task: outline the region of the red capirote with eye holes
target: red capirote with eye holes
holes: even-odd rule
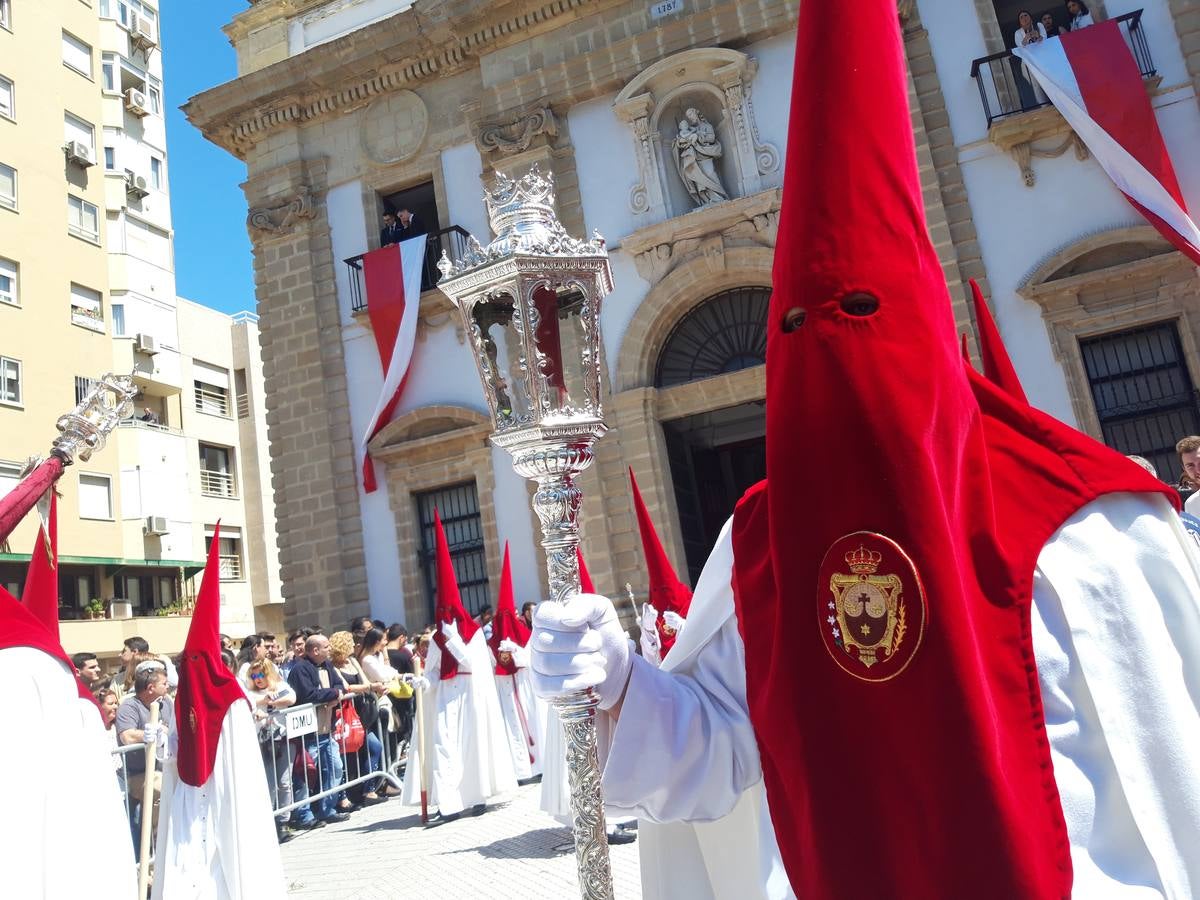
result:
[[[1105,492],[1163,490],[1163,485],[1113,451],[1045,416],[966,368],[959,354],[949,292],[927,231],[913,140],[905,66],[894,0],[858,0],[846,40],[830,40],[825,4],[801,2],[783,204],[775,256],[767,351],[767,480],[749,491],[736,509],[733,534],[736,611],[745,649],[749,711],[757,736],[772,822],[792,888],[798,897],[844,900],[1018,900],[1070,897],[1072,881],[1068,839],[1051,764],[1030,630],[1033,571],[1042,546],[1075,511]]]

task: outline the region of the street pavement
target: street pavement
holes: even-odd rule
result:
[[[569,831],[538,808],[540,785],[528,785],[490,805],[486,814],[430,829],[421,827],[418,808],[401,806],[397,799],[355,812],[347,822],[300,834],[281,848],[289,898],[353,900],[385,900],[433,896],[448,900],[569,900],[579,897],[575,876],[575,858]],[[611,847],[614,892],[617,900],[641,900],[637,843]]]

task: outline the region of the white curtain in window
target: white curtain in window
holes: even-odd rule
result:
[[[228,391],[230,387],[229,373],[227,369],[211,365],[197,360],[193,360],[193,374],[194,380]]]
[[[21,466],[13,463],[0,463],[0,497],[6,496],[19,482],[19,474],[21,470]]]
[[[81,518],[96,519],[113,519],[112,508],[111,480],[108,476],[81,474],[79,478],[79,514]]]
[[[69,143],[75,141],[83,143],[95,151],[95,133],[94,128],[90,123],[71,114],[67,113],[64,117],[64,142]]]
[[[91,77],[91,57],[92,47],[67,33],[63,31],[62,38],[62,58],[64,63],[84,73]]]
[[[8,166],[0,163],[0,199],[11,201],[15,201],[16,193],[16,170]]]
[[[0,302],[15,304],[19,302],[17,282],[17,271],[16,264],[9,260],[0,258]]]

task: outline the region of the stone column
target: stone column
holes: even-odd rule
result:
[[[253,243],[254,269],[264,370],[272,480],[280,542],[281,578],[287,628],[309,623],[335,627],[369,611],[361,518],[358,504],[356,456],[351,428],[329,225],[324,207],[326,160],[298,160],[253,175],[244,186],[250,208],[247,222]]]

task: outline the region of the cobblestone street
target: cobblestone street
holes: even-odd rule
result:
[[[281,848],[290,897],[347,900],[383,900],[387,898],[414,898],[432,895],[451,900],[513,900],[514,896],[539,900],[569,900],[578,896],[574,872],[575,862],[569,831],[538,808],[540,785],[529,785],[491,806],[485,815],[456,821],[432,830],[421,827],[418,810],[392,801],[354,813],[349,821],[301,834]],[[611,848],[615,895],[622,900],[641,898],[637,842]]]

